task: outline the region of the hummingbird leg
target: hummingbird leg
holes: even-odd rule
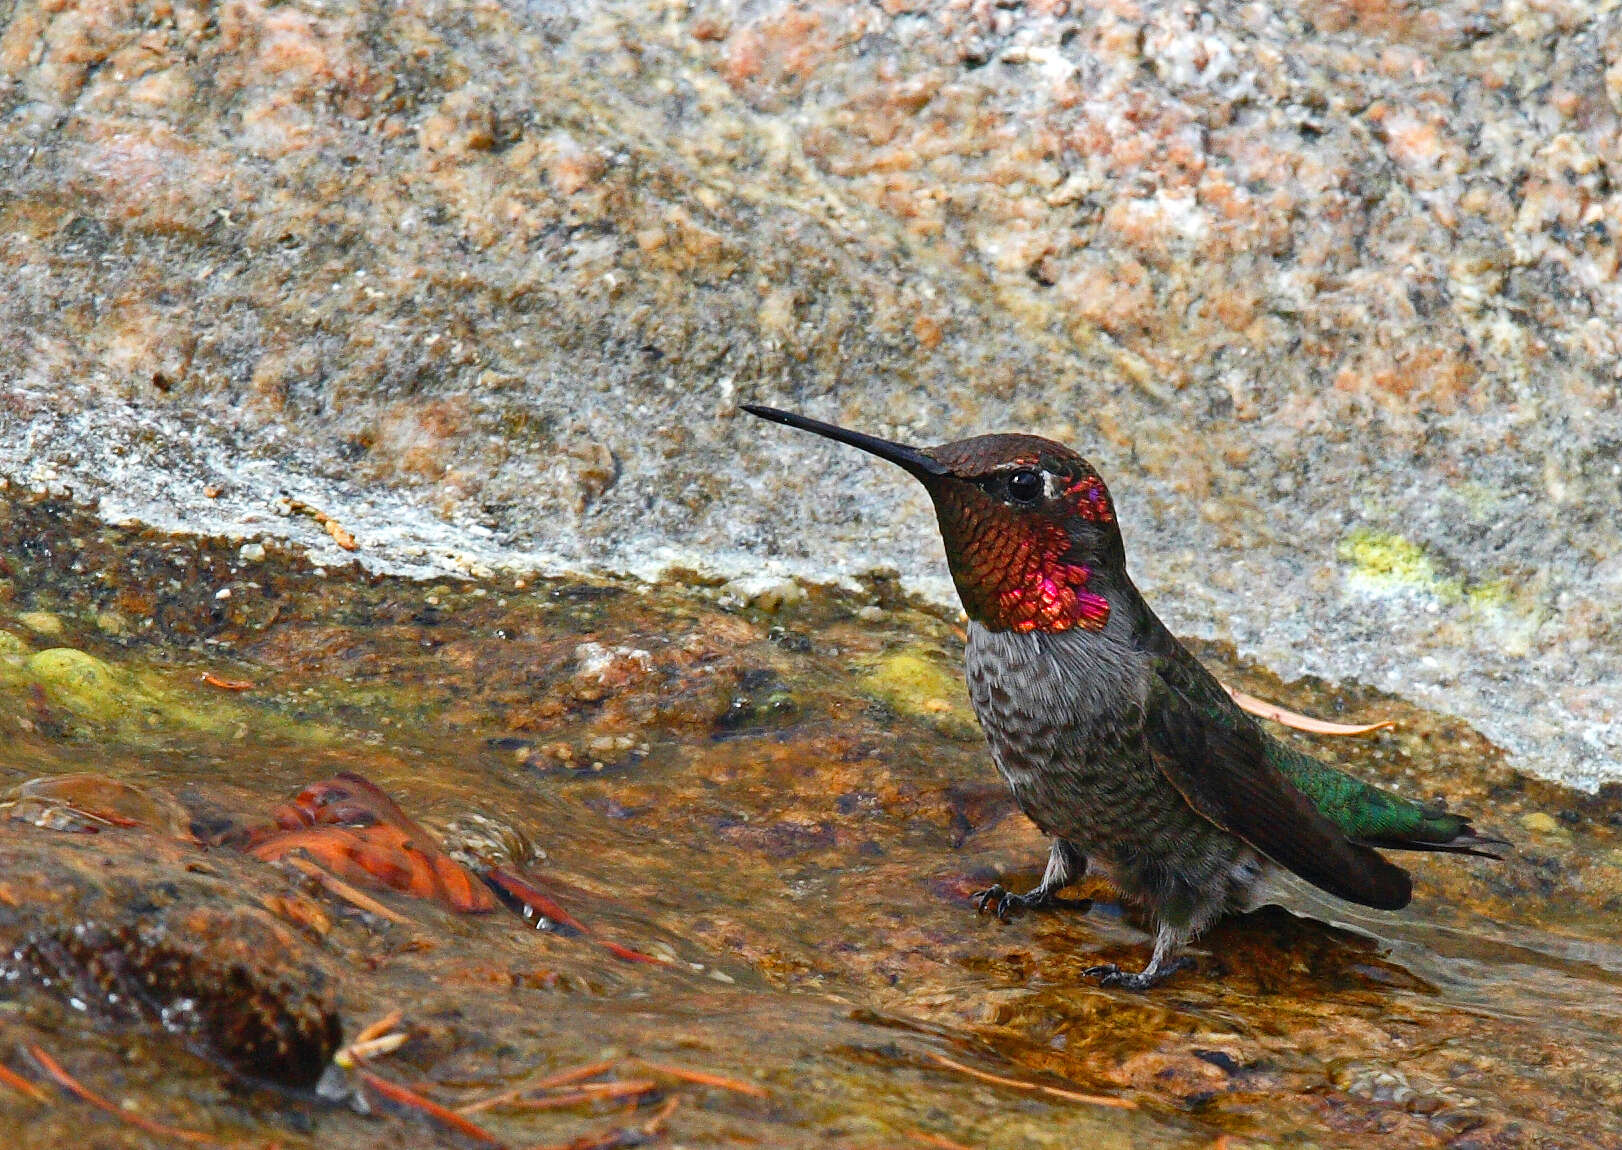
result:
[[[1058,900],[1054,895],[1086,872],[1086,858],[1076,847],[1063,838],[1056,837],[1051,840],[1050,852],[1043,878],[1037,887],[1023,895],[1010,893],[1000,883],[972,894],[980,914],[992,909],[999,919],[1006,920],[1015,909],[1039,909],[1057,905],[1073,908],[1085,913],[1091,908],[1092,900]]]
[[[1102,987],[1115,987],[1135,991],[1146,991],[1179,971],[1194,968],[1194,961],[1186,956],[1170,957],[1183,937],[1183,932],[1173,928],[1161,927],[1158,931],[1154,950],[1149,963],[1143,971],[1136,973],[1123,972],[1115,963],[1093,965],[1082,972],[1085,976],[1098,977]]]

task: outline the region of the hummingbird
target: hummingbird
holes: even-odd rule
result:
[[[1057,442],[1029,434],[991,434],[928,448],[907,446],[778,409],[743,404],[755,416],[847,444],[897,465],[923,483],[933,501],[951,575],[968,620],[965,658],[968,693],[996,766],[1023,813],[1051,840],[1044,874],[1036,888],[1018,895],[997,884],[974,895],[977,907],[1005,919],[1016,910],[1060,906],[1057,893],[1089,872],[1101,875],[1129,901],[1142,907],[1155,930],[1152,956],[1140,972],[1102,963],[1085,971],[1106,985],[1144,991],[1192,963],[1177,951],[1223,915],[1259,906],[1271,876],[1282,867],[1339,899],[1375,908],[1399,910],[1412,899],[1411,876],[1375,849],[1435,851],[1495,858],[1504,841],[1477,834],[1469,818],[1377,788],[1272,738],[1165,627],[1130,579],[1115,505],[1101,476],[1082,456]]]

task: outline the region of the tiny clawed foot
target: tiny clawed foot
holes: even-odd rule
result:
[[[1160,983],[1179,971],[1194,968],[1194,960],[1185,956],[1167,963],[1157,969],[1153,966],[1141,972],[1135,973],[1124,972],[1114,963],[1093,965],[1084,969],[1083,976],[1097,977],[1101,987],[1116,987],[1133,991],[1144,991]]]
[[[1126,976],[1115,963],[1091,965],[1082,971],[1083,977],[1098,978],[1101,986],[1106,987],[1116,985]]]
[[[995,884],[989,888],[974,893],[973,898],[976,902],[978,913],[986,913],[988,909],[993,911],[999,920],[1007,921],[1014,910],[1039,908],[1048,902],[1048,896],[1033,893],[1021,895],[1007,891],[1001,884]]]
[[[1000,919],[1006,921],[1014,910],[1060,908],[1075,910],[1083,914],[1089,912],[1093,904],[1090,898],[1076,900],[1060,898],[1037,890],[1021,895],[1007,891],[1001,884],[996,884],[984,890],[974,892],[971,898],[975,901],[978,912],[983,914],[990,910]]]
[[[977,913],[983,914],[990,910],[998,919],[1006,921],[1014,909],[1024,907],[1026,903],[1023,897],[1008,891],[999,883],[977,892],[972,895],[977,907]]]

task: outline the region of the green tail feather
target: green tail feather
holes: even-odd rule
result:
[[[1483,847],[1503,845],[1503,841],[1478,835],[1467,817],[1442,811],[1374,787],[1269,738],[1268,755],[1274,765],[1353,841],[1390,849],[1427,850],[1498,857]]]

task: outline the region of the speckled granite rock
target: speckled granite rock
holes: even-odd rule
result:
[[[651,572],[666,562],[824,577],[891,564],[936,596],[948,592],[923,495],[862,459],[733,416],[739,399],[770,401],[926,442],[1017,426],[1076,443],[1114,483],[1138,577],[1174,628],[1229,639],[1283,673],[1361,679],[1467,716],[1533,770],[1585,783],[1622,776],[1622,431],[1618,261],[1622,10],[1570,3],[1335,4],[817,3],[79,4],[17,0],[0,35],[0,474],[99,498],[105,514],[192,529],[290,535],[336,557],[338,545],[286,495],[336,518],[379,567],[600,566]]]

